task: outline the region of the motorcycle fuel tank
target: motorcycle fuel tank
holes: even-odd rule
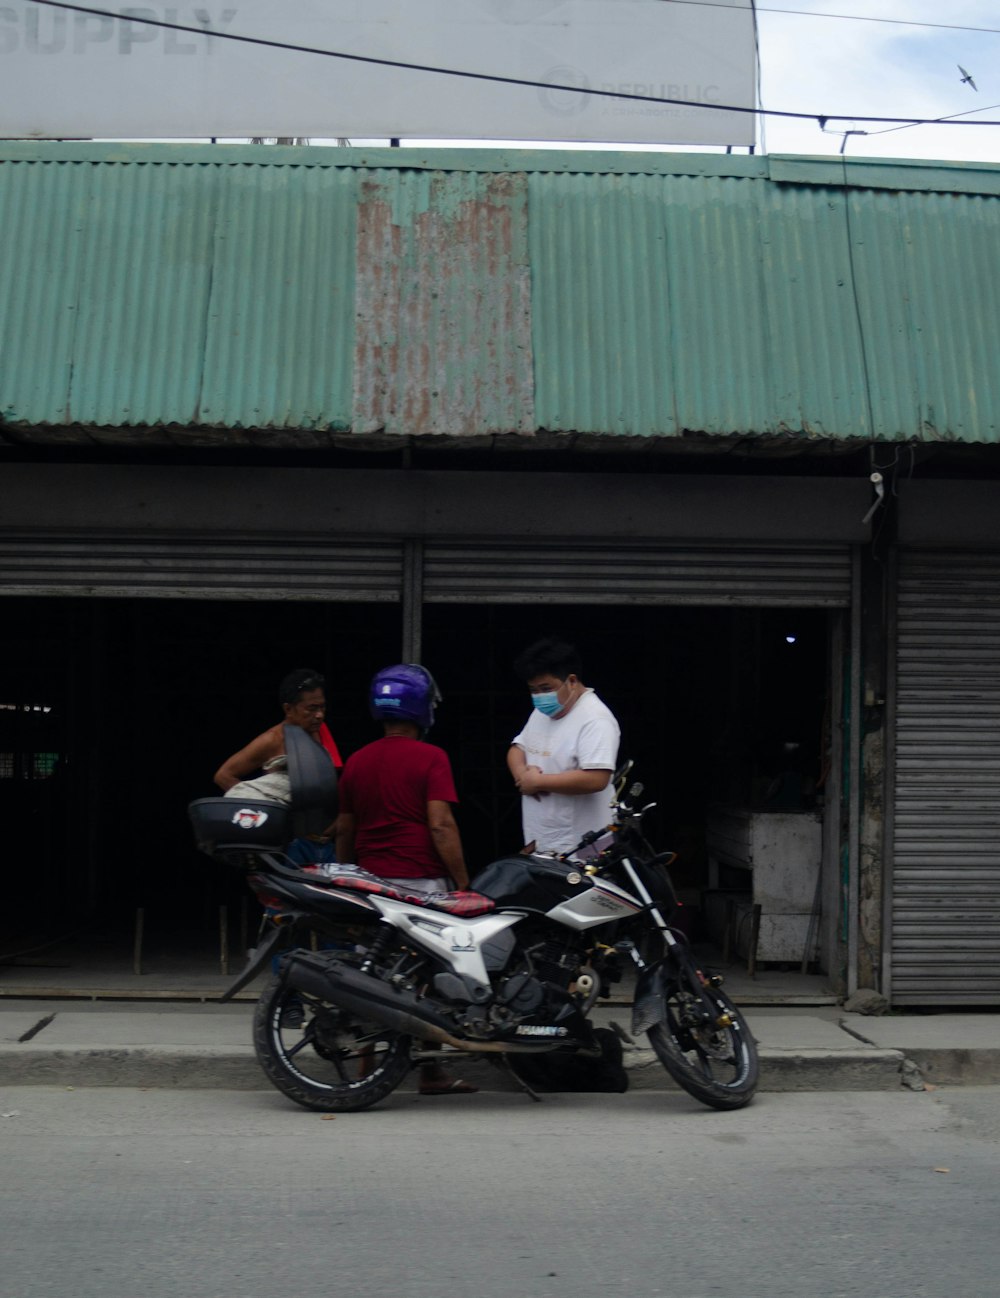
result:
[[[470,889],[492,899],[499,908],[516,908],[548,914],[555,905],[567,898],[588,890],[592,884],[573,864],[551,857],[518,855],[499,859],[485,867],[470,883]]]
[[[547,918],[573,929],[582,930],[633,916],[643,910],[643,903],[611,881],[604,879],[586,878],[586,889],[564,899],[547,912]]]

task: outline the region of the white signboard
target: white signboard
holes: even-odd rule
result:
[[[676,144],[752,144],[755,136],[752,110],[754,102],[755,68],[751,0],[308,0],[203,0],[196,4],[90,5],[60,7],[6,0],[0,6],[0,136],[10,138],[344,137],[484,139]],[[541,83],[532,87],[389,65],[397,63]],[[253,42],[268,41],[321,52],[295,51]]]

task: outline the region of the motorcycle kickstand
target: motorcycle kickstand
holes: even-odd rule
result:
[[[504,1070],[514,1081],[519,1088],[532,1100],[539,1103],[543,1102],[543,1097],[534,1091],[531,1086],[518,1077],[511,1067],[507,1055],[504,1053],[499,1056],[499,1061],[501,1066]]]

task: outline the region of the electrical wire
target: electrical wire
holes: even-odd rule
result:
[[[756,5],[757,12],[761,13],[830,19],[841,21],[852,21],[935,29],[954,30],[973,33],[1000,34],[1000,28],[996,28],[937,22],[901,19],[855,14],[845,14],[814,10],[809,11],[760,5]],[[708,7],[732,9],[733,5],[720,0],[716,4],[711,0],[662,0],[662,2],[677,5],[696,5],[701,8]]]
[[[624,91],[562,85],[528,78],[520,78],[362,55],[215,30],[204,26],[175,23],[160,19],[143,17],[135,12],[123,13],[71,3],[66,0],[32,0],[37,5],[121,21],[290,52],[302,53],[371,65],[506,85],[599,97],[733,113],[739,113],[819,122],[822,128],[829,121],[863,121],[882,124],[925,125],[1000,126],[1000,120],[982,120],[957,122],[949,118],[890,117],[861,114],[825,114],[708,103],[703,101],[639,94]]]
[[[1000,108],[1000,102],[990,105],[985,105],[980,108],[973,109],[958,113],[947,115],[939,120],[939,124],[944,124],[946,120],[953,120],[977,112],[991,111],[996,108]],[[870,131],[864,133],[873,136],[908,129],[912,126],[925,124],[918,121],[904,125],[887,127],[877,131]]]

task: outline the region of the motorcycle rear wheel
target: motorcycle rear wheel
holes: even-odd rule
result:
[[[648,1039],[658,1058],[672,1078],[692,1096],[708,1106],[722,1110],[734,1110],[746,1106],[753,1098],[758,1084],[759,1066],[756,1044],[741,1013],[720,990],[709,987],[700,989],[713,1004],[719,1018],[729,1018],[729,1023],[700,1023],[696,1012],[701,998],[683,984],[684,974],[668,985],[665,998],[665,1018],[648,1031]]]
[[[304,1108],[328,1112],[354,1112],[370,1107],[389,1095],[401,1082],[411,1066],[409,1038],[362,1019],[351,1012],[295,990],[276,975],[258,999],[254,1017],[254,1045],[259,1063],[271,1082],[283,1094]]]

